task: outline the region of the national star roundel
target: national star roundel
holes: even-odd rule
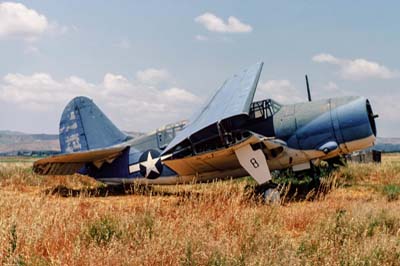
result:
[[[143,177],[150,179],[154,179],[158,178],[161,174],[163,169],[163,166],[159,157],[161,153],[156,150],[150,149],[142,154],[139,159],[139,162],[140,172]]]

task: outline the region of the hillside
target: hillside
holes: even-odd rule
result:
[[[375,149],[384,152],[400,152],[400,138],[378,138],[377,143],[374,148]]]
[[[19,151],[60,151],[59,143],[58,134],[31,134],[13,131],[5,130],[0,130],[0,153],[5,153]],[[134,132],[130,131],[125,133],[135,138],[144,134],[140,132]]]
[[[58,135],[48,134],[28,134],[19,132],[9,131],[0,131],[0,152],[5,153],[3,152],[8,152],[24,150],[34,151],[43,150],[48,150],[55,151],[59,150],[59,146]]]

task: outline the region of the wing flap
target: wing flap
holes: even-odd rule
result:
[[[105,162],[111,162],[121,155],[123,150],[127,147],[122,146],[120,147],[111,148],[107,149],[95,150],[58,155],[38,160],[34,163],[33,167],[33,171],[38,174],[45,175],[68,175],[76,173],[80,169],[87,163],[92,162],[96,167],[100,167]]]

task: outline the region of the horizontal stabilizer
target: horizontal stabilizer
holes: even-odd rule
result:
[[[67,154],[58,155],[42,159],[35,162],[33,166],[33,169],[35,173],[43,175],[67,175],[74,174],[88,163],[92,163],[99,168],[105,162],[111,163],[113,161],[122,154],[122,152],[126,147],[124,146],[119,147],[104,149],[95,150],[79,152]]]

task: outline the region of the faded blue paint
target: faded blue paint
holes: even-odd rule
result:
[[[236,121],[247,118],[258,82],[263,65],[263,63],[261,62],[245,70],[229,79],[217,90],[215,94],[200,111],[181,132],[180,131],[177,135],[167,147],[164,152],[164,155],[181,143],[186,139],[190,139],[195,134],[223,120],[229,119],[235,117]],[[210,130],[215,130],[215,128]]]
[[[274,119],[276,138],[286,141],[289,147],[296,149],[305,150],[318,149],[325,144],[333,141],[339,144],[366,138],[374,134],[369,118],[369,114],[367,108],[367,100],[362,97],[346,97],[340,98],[316,101],[315,102],[284,106],[277,114]],[[306,106],[307,111],[303,111]]]
[[[59,137],[60,141],[61,151],[63,153],[82,151],[107,147],[121,143],[127,140],[128,136],[121,132],[89,98],[81,96],[82,97],[77,97],[70,101],[64,110],[60,122],[60,133]]]
[[[191,140],[201,139],[208,136],[219,136],[219,123],[229,121],[230,130],[240,131],[244,133],[249,130],[262,131],[264,136],[273,137],[285,141],[289,148],[304,150],[320,150],[327,152],[337,149],[340,144],[365,138],[375,134],[375,126],[371,119],[372,111],[367,100],[361,97],[346,97],[282,106],[279,111],[267,118],[253,119],[248,115],[263,64],[260,63],[227,80],[190,124],[177,134],[168,145],[169,138],[163,142],[158,140],[160,130],[137,139],[132,140],[118,129],[91,100],[85,97],[76,97],[66,106],[60,121],[60,144],[63,153],[78,152],[95,149],[101,149],[116,145],[125,148],[120,156],[111,161],[107,159],[98,169],[93,162],[87,164],[79,171],[96,178],[144,178],[139,169],[145,167],[140,163],[146,160],[145,155],[148,150],[152,150],[163,155],[171,153],[175,148],[186,140]],[[177,174],[164,164],[159,178],[174,176]],[[172,129],[174,133],[183,127],[177,124],[171,127],[167,127],[163,130]],[[134,169],[130,173],[129,165]],[[167,148],[163,150],[165,144]]]
[[[89,149],[84,133],[84,129],[82,123],[79,111],[76,107],[75,98],[68,103],[63,112],[60,120],[59,129],[59,138],[61,153],[67,153],[80,151],[84,151]]]
[[[348,103],[337,108],[338,119],[344,142],[348,142],[353,141],[359,139],[365,138],[373,134],[368,115],[367,110],[366,103],[366,99],[362,97]]]
[[[323,153],[328,153],[337,149],[338,147],[338,143],[334,141],[330,141],[326,143],[319,147],[318,150],[325,152]]]
[[[92,163],[90,163],[86,165],[86,170],[89,176],[91,176],[97,179],[99,178],[103,178],[122,177],[129,176],[129,170],[127,166],[129,163],[129,147],[127,147],[119,157],[115,159],[112,163],[108,163],[106,162],[99,168],[98,168]]]

